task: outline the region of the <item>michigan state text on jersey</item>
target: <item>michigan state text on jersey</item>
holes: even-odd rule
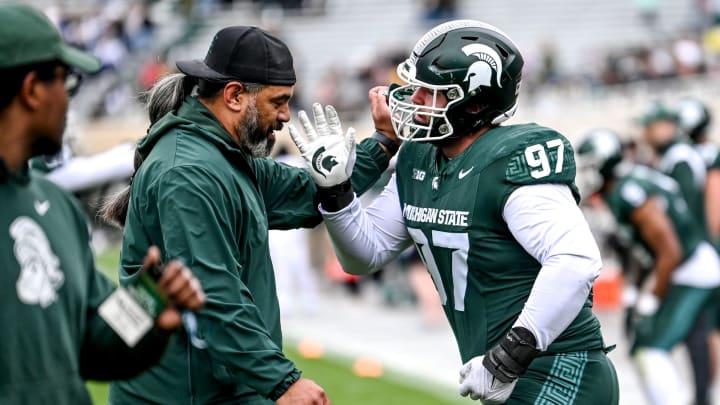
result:
[[[600,253],[578,206],[573,148],[557,131],[534,124],[499,126],[516,112],[523,60],[515,44],[501,30],[476,20],[456,20],[434,27],[418,41],[408,59],[398,65],[397,73],[406,84],[389,90],[390,119],[399,138],[405,141],[398,154],[396,171],[385,190],[366,209],[355,199],[329,209],[321,200],[321,209],[336,252],[345,270],[363,275],[382,266],[414,243],[432,277],[453,330],[464,365],[460,369],[460,394],[489,403],[541,403],[616,404],[618,400],[617,376],[606,354],[598,322],[591,311],[591,287],[601,268]],[[386,125],[376,120],[376,128]]]

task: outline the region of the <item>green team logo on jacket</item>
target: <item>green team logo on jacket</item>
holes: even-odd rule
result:
[[[316,151],[313,156],[312,161],[312,166],[314,170],[325,177],[327,177],[326,174],[330,172],[334,166],[338,164],[335,156],[324,156],[324,153],[327,149],[323,146]]]
[[[21,302],[32,305],[37,304],[45,308],[57,300],[57,290],[63,285],[65,276],[60,269],[60,261],[53,251],[46,235],[41,227],[32,219],[24,215],[15,219],[10,226],[10,234],[15,241],[13,249],[18,263],[21,269],[19,277],[16,283],[16,291]]]

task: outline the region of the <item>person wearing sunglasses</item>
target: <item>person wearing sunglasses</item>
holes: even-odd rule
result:
[[[0,317],[4,326],[0,335],[0,362],[4,366],[0,378],[0,404],[25,404],[88,405],[92,403],[85,386],[85,379],[100,380],[125,379],[142,372],[160,359],[174,331],[182,325],[181,310],[196,310],[204,304],[205,296],[200,284],[187,267],[178,261],[169,261],[162,267],[160,249],[151,246],[144,253],[143,270],[156,269],[157,290],[167,301],[155,318],[146,313],[126,311],[129,295],[96,270],[85,217],[76,200],[37,172],[30,169],[28,162],[32,157],[57,153],[61,148],[70,96],[79,84],[75,71],[90,73],[100,68],[99,62],[91,55],[66,45],[51,22],[38,10],[23,5],[0,5],[0,180],[0,300]],[[145,326],[133,323],[132,319],[143,320]],[[117,322],[130,321],[121,328]]]

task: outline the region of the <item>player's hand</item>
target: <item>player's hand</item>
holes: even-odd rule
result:
[[[279,405],[329,405],[330,401],[322,388],[313,381],[305,378],[300,378],[288,388],[288,390],[275,402]]]
[[[164,330],[173,330],[179,327],[182,323],[181,314],[178,309],[196,310],[203,306],[205,302],[205,294],[199,282],[188,268],[182,262],[175,260],[171,260],[165,265],[161,275],[157,281],[157,285],[160,292],[166,296],[168,300],[168,304],[165,309],[161,312],[156,320],[157,327]],[[159,248],[153,246],[149,248],[142,266],[146,269],[159,265],[161,260]]]
[[[654,317],[660,306],[660,300],[653,294],[647,291],[639,294],[638,298],[634,306],[633,314],[631,322],[631,326],[635,343],[639,340],[642,341],[651,336],[653,332]]]
[[[332,187],[343,183],[350,178],[356,158],[355,130],[351,126],[344,134],[340,120],[334,107],[329,105],[324,108],[318,103],[314,103],[313,108],[315,127],[310,121],[305,111],[301,110],[298,115],[306,136],[302,136],[292,123],[288,126],[291,137],[309,166],[309,170],[316,184],[320,187]]]
[[[474,400],[480,400],[487,405],[501,404],[507,401],[517,383],[517,379],[507,383],[501,382],[487,370],[483,364],[483,360],[485,356],[477,356],[464,364],[460,371],[460,395],[464,397],[469,395]]]
[[[371,114],[376,131],[381,133],[398,143],[399,143],[391,121],[391,112],[388,104],[389,90],[389,86],[376,86],[369,90],[369,95]]]

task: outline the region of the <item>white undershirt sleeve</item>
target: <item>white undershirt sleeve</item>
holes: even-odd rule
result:
[[[107,183],[128,179],[134,174],[134,163],[135,145],[131,143],[123,143],[109,150],[90,156],[77,156],[70,159],[61,166],[47,174],[47,178],[69,192],[78,192]]]
[[[344,270],[349,273],[356,274],[367,274],[380,268],[402,253],[412,242],[405,226],[399,199],[395,175],[393,174],[388,184],[383,191],[367,208],[363,209],[358,199],[354,199],[350,205],[337,212],[328,212],[319,207],[337,256]]]
[[[520,187],[511,194],[504,207],[503,216],[510,230],[520,245],[542,265],[529,297],[519,317],[513,326],[523,326],[532,332],[537,339],[539,349],[544,350],[568,327],[582,309],[594,281],[598,276],[602,266],[600,254],[597,244],[568,186],[559,184],[540,184]]]

